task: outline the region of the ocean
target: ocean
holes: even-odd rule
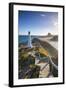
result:
[[[18,37],[19,41],[18,39],[19,43],[27,43],[28,41],[28,36],[20,36]]]
[[[27,44],[28,42],[28,35],[21,35],[23,36],[19,35],[18,37],[19,45],[20,43]],[[35,36],[31,36],[31,40],[37,37]]]

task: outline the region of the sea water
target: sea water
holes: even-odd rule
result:
[[[28,42],[28,35],[21,35],[23,36],[19,35],[18,38],[19,43],[27,44]],[[31,36],[31,40],[35,38],[35,36]]]

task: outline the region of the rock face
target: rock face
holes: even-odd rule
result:
[[[58,41],[58,36],[56,35],[55,37],[54,35],[52,39],[49,40],[54,41]]]

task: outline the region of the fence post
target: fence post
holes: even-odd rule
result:
[[[49,72],[52,73],[53,67],[50,61],[49,62]]]

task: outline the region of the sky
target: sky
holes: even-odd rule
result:
[[[18,14],[18,29],[19,35],[27,35],[30,30],[31,35],[48,35],[46,34],[50,33],[54,35],[57,35],[58,33],[58,12],[42,12],[38,11],[40,12],[34,11],[19,11]]]

